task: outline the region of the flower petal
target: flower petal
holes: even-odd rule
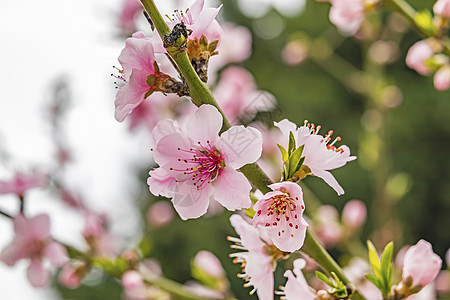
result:
[[[259,233],[257,229],[248,223],[239,215],[232,215],[230,218],[230,222],[239,236],[243,246],[249,251],[260,252],[262,253],[264,244],[259,237]]]
[[[274,300],[274,284],[272,264],[272,259],[270,256],[259,253],[250,253],[246,260],[245,273],[250,276],[249,284],[256,288],[258,297],[258,299],[263,300]]]
[[[48,285],[50,280],[50,272],[44,268],[40,259],[33,259],[30,265],[27,270],[27,276],[31,284],[35,287],[43,287]]]
[[[157,144],[163,137],[171,134],[180,132],[179,127],[177,121],[171,120],[173,119],[166,119],[159,121],[153,129],[152,132],[152,136],[156,145]]]
[[[155,58],[152,42],[149,38],[145,37],[144,33],[135,33],[132,37],[127,39],[125,43],[126,45],[119,56],[118,60],[121,64],[123,68],[124,76],[125,80],[128,80],[130,77],[133,69],[145,70],[148,74],[154,71],[153,65]]]
[[[197,189],[197,187],[193,185],[186,183],[181,182],[176,185],[174,190],[170,192],[168,196],[172,198],[172,202],[176,211],[183,220],[197,218],[205,214],[207,210],[211,194],[212,194],[212,189],[210,185],[206,185],[203,189]]]
[[[119,90],[116,95],[115,104],[115,117],[117,121],[122,122],[129,113],[141,103],[145,99],[145,95],[150,89],[146,82],[147,77],[149,74],[147,71],[138,69],[133,69],[128,83],[123,86]]]
[[[156,196],[160,196],[169,197],[169,191],[173,190],[175,182],[175,178],[171,176],[162,168],[158,168],[149,172],[150,177],[147,179],[147,183],[152,194]]]
[[[217,179],[214,183],[214,199],[221,203],[225,207],[229,210],[233,211],[237,209],[250,208],[251,202],[249,194],[251,190],[251,186],[246,177],[241,173],[237,171],[232,168],[227,167],[221,171]]]
[[[344,191],[337,181],[331,173],[327,171],[314,169],[311,169],[312,173],[316,176],[322,179],[331,187],[336,191],[338,195],[343,195],[344,193]]]
[[[195,142],[203,142],[210,141],[211,143],[215,142],[218,137],[218,135],[223,123],[223,117],[215,107],[211,105],[204,105],[206,104],[200,106],[197,110],[189,119],[186,125],[186,132],[191,139]]]
[[[56,242],[51,242],[44,250],[44,254],[50,261],[53,265],[59,267],[65,264],[68,260],[68,254],[66,248],[65,248],[60,244]]]
[[[257,161],[261,155],[262,149],[262,134],[256,129],[252,127],[245,127],[241,125],[232,127],[221,135],[216,145],[218,149],[225,157],[226,164],[236,169],[240,168],[243,166]]]

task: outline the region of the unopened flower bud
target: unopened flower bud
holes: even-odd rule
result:
[[[342,219],[343,223],[349,226],[354,228],[358,228],[363,225],[366,219],[366,207],[364,203],[362,201],[358,200],[350,200],[345,206],[342,213]]]

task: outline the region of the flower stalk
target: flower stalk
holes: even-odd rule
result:
[[[209,104],[215,106],[223,116],[223,123],[222,132],[230,128],[230,124],[215,100],[210,90],[201,80],[193,68],[185,51],[172,57],[189,87],[191,100],[197,106],[204,104]],[[306,236],[305,243],[302,250],[317,261],[320,266],[329,273],[334,272],[347,285],[349,281],[338,264],[327,252],[314,237],[308,229]],[[265,194],[271,190],[268,186],[271,182],[265,173],[254,163],[243,166],[240,170],[254,186]],[[142,4],[149,15],[154,25],[163,40],[165,34],[172,32],[164,21],[153,0],[141,0]],[[359,294],[356,291],[351,299],[366,299]]]

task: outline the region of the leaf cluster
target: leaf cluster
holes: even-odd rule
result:
[[[296,173],[300,170],[303,164],[305,158],[302,155],[304,148],[304,144],[297,148],[294,136],[292,132],[290,132],[289,137],[289,142],[287,151],[282,145],[276,144],[280,150],[282,156],[283,164],[281,171],[282,175],[282,180],[284,181],[294,177]]]
[[[366,278],[374,284],[382,293],[385,299],[390,292],[392,285],[393,266],[392,262],[393,248],[393,242],[388,243],[385,247],[379,261],[377,251],[375,247],[372,242],[369,241],[367,242],[368,246],[369,260],[374,274],[366,274]]]

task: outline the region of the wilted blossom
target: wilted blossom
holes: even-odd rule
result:
[[[303,200],[303,194],[302,190],[298,184],[291,182],[282,182],[269,185],[272,191],[264,195],[253,207],[256,213],[253,219],[253,225],[265,227],[268,235],[275,246],[281,250],[287,252],[292,252],[301,248],[305,239],[306,229],[308,225],[303,216],[303,212],[305,208]]]
[[[442,91],[446,90],[450,88],[450,64],[448,64],[443,66],[435,73],[434,78],[434,85],[437,90]]]
[[[365,204],[362,201],[358,200],[350,200],[350,201],[346,203],[342,212],[342,221],[344,224],[349,226],[353,228],[357,228],[361,227],[364,223],[366,219],[367,211]]]
[[[175,208],[182,219],[197,218],[206,213],[210,199],[218,201],[229,210],[233,210],[250,207],[251,202],[249,194],[251,186],[244,175],[236,170],[247,164],[255,162],[261,156],[262,146],[262,140],[261,133],[254,128],[241,126],[233,126],[219,136],[219,132],[222,126],[222,117],[216,108],[210,105],[201,105],[182,127],[176,121],[168,120],[160,121],[152,131],[152,135],[156,145],[154,152],[154,160],[161,167],[149,172],[148,184],[151,192],[155,195],[160,195],[171,198]]]
[[[356,33],[359,29],[364,19],[365,15],[365,7],[364,0],[333,0],[329,15],[330,21],[338,27],[342,31],[348,34],[352,34]]]
[[[265,228],[256,228],[247,223],[240,215],[234,215],[230,217],[230,221],[240,238],[227,237],[229,240],[237,244],[231,248],[243,250],[243,252],[233,253],[229,256],[235,258],[233,262],[242,264],[242,273],[237,275],[247,281],[244,287],[254,286],[254,288],[249,294],[256,292],[260,300],[274,300],[274,284],[273,273],[276,263],[279,258],[283,257],[285,253],[282,252],[272,244],[271,240],[268,236]]]
[[[42,173],[25,174],[21,173],[17,173],[14,177],[9,180],[4,181],[0,181],[0,194],[8,194],[12,193],[18,195],[19,197],[23,197],[24,193],[28,190],[33,188],[44,187],[47,185],[47,175]]]
[[[212,253],[208,251],[202,251],[198,252],[194,258],[194,262],[193,263],[204,272],[210,276],[213,277],[217,278],[224,277],[225,275],[222,265],[216,256]]]
[[[292,132],[296,141],[297,147],[304,145],[303,156],[305,159],[303,165],[309,168],[310,174],[321,178],[329,185],[340,195],[344,194],[344,190],[329,171],[343,166],[348,162],[356,159],[356,156],[350,156],[350,148],[342,144],[338,149],[334,144],[342,139],[338,136],[331,142],[331,137],[334,131],[330,130],[324,137],[318,134],[321,127],[305,122],[304,126],[299,128],[293,123],[285,119],[283,121],[273,123],[283,132],[285,143],[281,146],[286,146],[289,139],[290,132]]]
[[[136,31],[136,18],[141,11],[142,13],[142,5],[139,0],[124,0],[123,3],[119,16],[119,25],[122,31],[125,35],[131,34],[132,32]]]
[[[446,18],[450,18],[450,0],[439,0],[434,4],[433,9],[434,13],[441,16]]]
[[[302,271],[306,264],[305,260],[301,259],[296,259],[293,263],[294,266],[292,271],[288,269],[284,274],[288,279],[284,287],[281,287],[282,291],[280,292],[275,292],[279,295],[282,295],[282,299],[289,300],[295,300],[299,299],[304,300],[312,300],[316,299],[316,295],[313,289],[307,283]]]
[[[11,244],[5,247],[0,254],[0,260],[12,267],[18,260],[25,259],[30,259],[31,262],[27,270],[27,276],[31,284],[36,287],[44,287],[49,283],[51,276],[50,271],[44,268],[44,261],[47,260],[54,266],[62,266],[67,260],[67,251],[62,245],[54,241],[50,235],[50,220],[47,214],[41,214],[27,220],[23,215],[17,216],[14,220],[14,228],[15,236]]]
[[[420,240],[417,244],[409,248],[406,253],[404,257],[403,270],[403,280],[407,282],[410,277],[412,280],[412,286],[420,286],[423,288],[434,280],[438,274],[441,268],[442,262],[441,258],[433,252],[432,247],[430,243],[424,240]]]
[[[426,40],[422,40],[418,42],[411,46],[411,47],[408,51],[406,58],[406,64],[411,68],[415,70],[419,73],[423,75],[428,75],[431,71],[428,66],[427,68],[426,61],[427,59],[431,58],[434,52],[430,43]]]
[[[275,106],[276,101],[272,95],[266,92],[258,91],[253,76],[243,68],[235,66],[232,66],[225,69],[221,74],[220,80],[213,93],[219,105],[227,118],[232,123],[237,123],[241,120],[245,121],[252,120],[258,111],[271,111]]]

